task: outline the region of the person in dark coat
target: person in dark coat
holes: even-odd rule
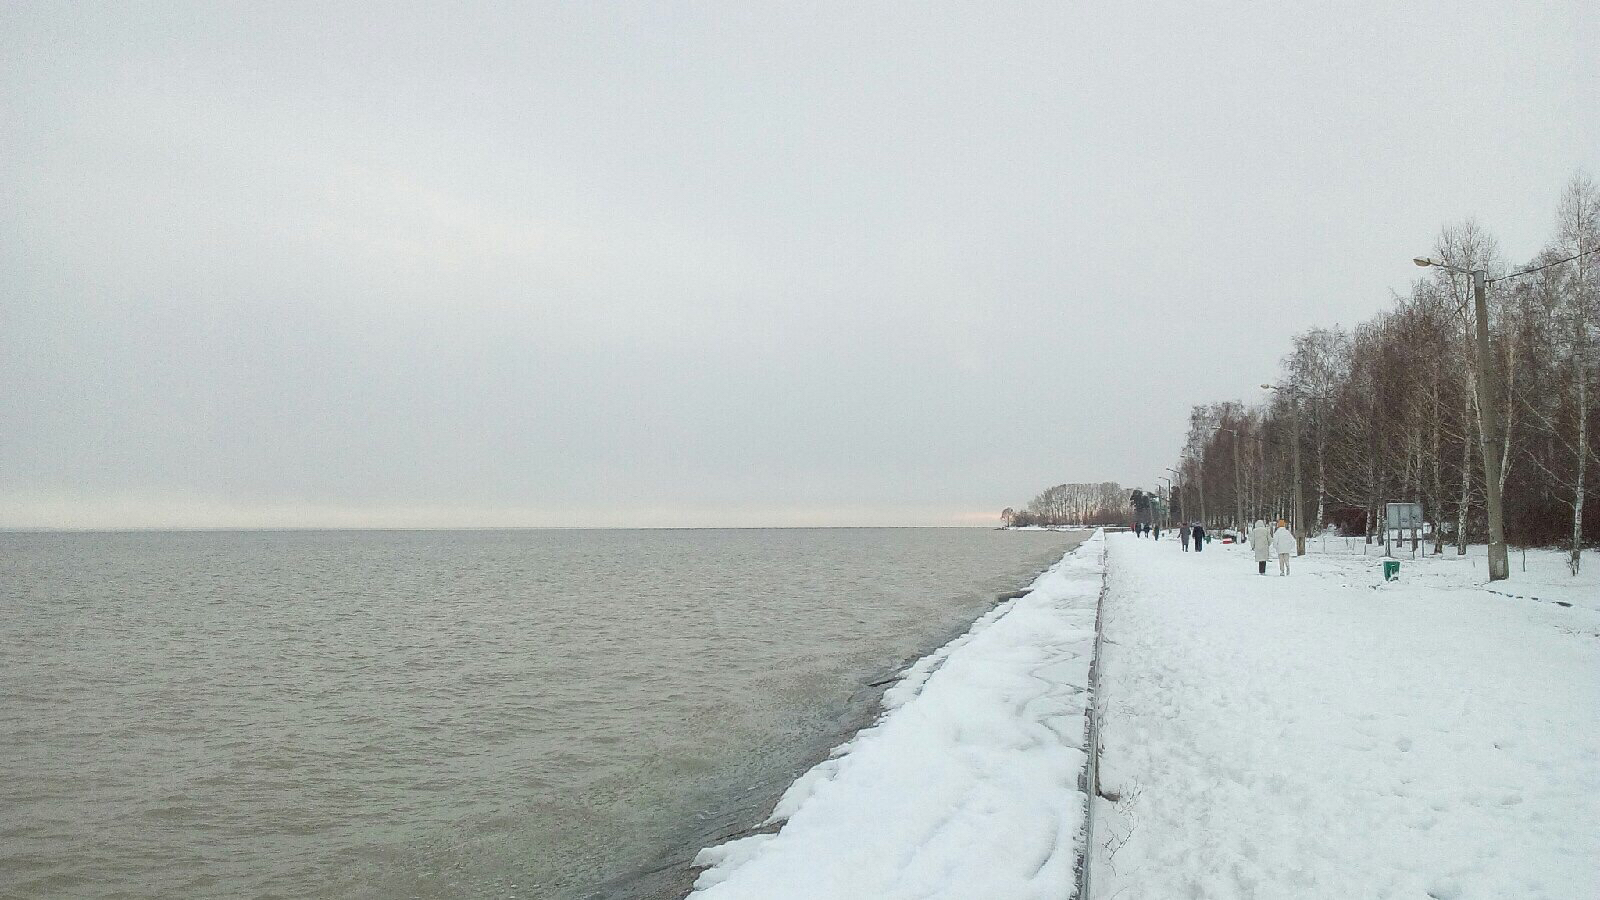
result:
[[[1205,533],[1205,529],[1199,522],[1193,524],[1191,531],[1191,538],[1194,543],[1194,548],[1196,552],[1202,552],[1204,547]]]
[[[1191,535],[1191,527],[1189,523],[1183,522],[1179,527],[1178,532],[1183,551],[1188,552]]]

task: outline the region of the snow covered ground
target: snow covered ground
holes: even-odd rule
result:
[[[1581,578],[1568,575],[1563,553],[1512,552],[1512,580],[1486,586],[1483,551],[1402,560],[1401,580],[1382,581],[1379,550],[1355,541],[1313,539],[1287,578],[1258,576],[1249,550],[1213,542],[1204,554],[1184,553],[1171,536],[1159,540],[1097,535],[1037,580],[1028,596],[1000,605],[964,636],[919,663],[885,696],[886,716],[794,783],[771,816],[773,830],[702,851],[696,900],[812,898],[1070,898],[1081,837],[1084,703],[1100,574],[1109,567],[1101,664],[1102,756],[1091,886],[1092,900],[1192,898],[1600,898],[1600,555],[1588,554]]]
[[[1085,800],[1078,783],[1084,764],[1085,696],[1106,539],[1098,533],[1037,579],[1026,596],[997,606],[965,635],[915,665],[885,696],[886,715],[797,781],[781,799],[770,821],[783,827],[702,851],[696,862],[709,867],[696,883],[696,900],[962,898],[1062,900],[1073,895]]]
[[[1478,585],[1498,595],[1580,605],[1600,611],[1600,551],[1584,550],[1579,578],[1571,577],[1567,552],[1543,549],[1526,550],[1511,548],[1509,554],[1511,577],[1508,581],[1492,585],[1487,582],[1486,545],[1470,545],[1466,557],[1458,556],[1455,546],[1447,544],[1441,556],[1431,556],[1431,544],[1424,542],[1417,552],[1414,567],[1409,541],[1403,547],[1396,545],[1395,558],[1401,561],[1408,585],[1453,590],[1468,585]],[[1383,552],[1381,546],[1366,546],[1362,538],[1330,537],[1308,539],[1308,551],[1320,555],[1364,557],[1370,565]]]
[[[1486,588],[1482,553],[1402,561],[1401,581],[1383,583],[1377,554],[1361,556],[1362,543],[1313,540],[1289,577],[1258,576],[1249,550],[1212,543],[1204,554],[1183,553],[1176,541],[1109,537],[1110,588],[1104,607],[1101,691],[1103,745],[1091,893],[1096,900],[1147,898],[1588,898],[1600,896],[1600,560],[1591,555],[1579,580],[1567,575],[1563,556],[1553,552],[1512,553],[1512,579]]]

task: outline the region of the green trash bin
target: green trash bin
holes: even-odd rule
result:
[[[1385,560],[1383,563],[1383,574],[1385,581],[1391,581],[1397,579],[1401,563],[1397,560]]]

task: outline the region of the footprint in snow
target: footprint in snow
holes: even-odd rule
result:
[[[1427,890],[1427,895],[1435,900],[1457,900],[1462,894],[1462,889],[1458,881],[1447,878],[1436,880],[1430,884]]]

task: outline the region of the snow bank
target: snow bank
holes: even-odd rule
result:
[[[1110,581],[1102,615],[1100,776],[1103,799],[1097,799],[1092,898],[1386,897],[1448,900],[1593,897],[1600,884],[1600,611],[1600,566],[1589,566],[1577,581],[1565,573],[1559,554],[1530,552],[1528,574],[1514,552],[1512,580],[1491,586],[1508,594],[1569,597],[1573,606],[1491,594],[1479,553],[1402,561],[1400,582],[1384,583],[1377,558],[1335,539],[1312,542],[1287,577],[1259,577],[1249,550],[1212,543],[1204,554],[1184,553],[1176,542],[1109,538]]]
[[[758,834],[700,852],[695,865],[709,866],[696,883],[697,900],[964,898],[1060,900],[1072,896],[1085,800],[1078,781],[1086,760],[1083,749],[1086,688],[1103,567],[1104,535],[1098,532],[1037,579],[1024,597],[997,606],[964,635],[917,663],[885,697],[886,715],[796,781],[778,803],[770,823],[785,822],[776,833]]]

